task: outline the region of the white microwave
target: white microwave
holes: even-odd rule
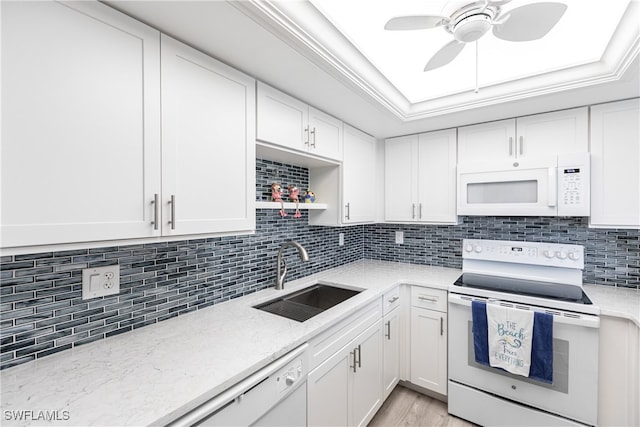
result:
[[[531,160],[527,159],[505,164],[458,165],[458,188],[457,207],[458,215],[509,216],[590,216],[590,160],[588,152],[562,155],[551,158]]]

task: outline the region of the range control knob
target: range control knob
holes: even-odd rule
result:
[[[558,259],[563,260],[567,258],[567,254],[563,251],[559,251],[555,253]]]
[[[476,245],[474,248],[474,251],[477,253],[481,253],[483,249],[482,248],[480,245]]]
[[[545,257],[550,259],[554,257],[555,256],[554,252],[553,252],[549,250],[544,250],[543,254],[544,254]]]
[[[287,374],[285,377],[285,382],[287,386],[289,386],[293,385],[296,379],[293,374]]]
[[[569,252],[568,254],[568,258],[572,260],[579,260],[580,258],[580,254],[577,252]]]
[[[465,251],[468,252],[472,252],[473,250],[473,245],[471,244],[466,244],[465,247]]]

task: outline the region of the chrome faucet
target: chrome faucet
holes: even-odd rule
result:
[[[282,258],[282,254],[285,248],[291,246],[295,247],[298,251],[300,258],[303,262],[309,261],[309,257],[307,252],[305,248],[296,241],[290,241],[284,243],[281,245],[277,255],[277,279],[275,289],[278,290],[282,290],[284,286],[284,281],[287,271],[286,261]]]

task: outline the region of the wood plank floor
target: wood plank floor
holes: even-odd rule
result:
[[[447,404],[437,400],[401,386],[397,386],[368,425],[370,427],[410,426],[421,427],[473,427],[474,424],[448,414],[447,411]]]

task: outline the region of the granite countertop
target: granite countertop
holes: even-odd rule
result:
[[[585,284],[584,291],[594,304],[600,308],[600,315],[626,318],[634,322],[640,329],[640,290],[636,289],[599,285],[593,285]]]
[[[286,283],[284,292],[271,288],[214,306],[7,369],[1,372],[3,425],[9,425],[3,411],[33,411],[35,416],[40,411],[59,411],[59,421],[19,421],[12,425],[108,426],[161,425],[187,412],[298,346],[381,295],[397,284],[416,284],[446,289],[462,272],[456,269],[376,261],[360,261]],[[257,310],[251,306],[307,286],[318,280],[365,290],[356,296],[302,323]]]

